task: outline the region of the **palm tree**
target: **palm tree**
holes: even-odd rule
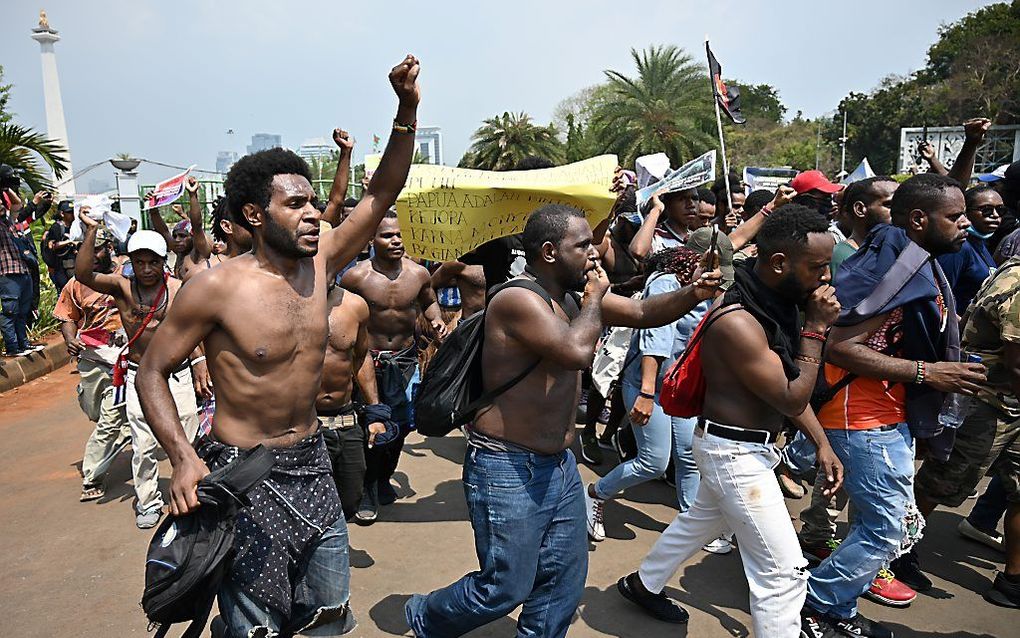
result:
[[[596,104],[591,119],[593,134],[602,151],[616,153],[624,164],[631,165],[636,157],[650,153],[665,152],[675,166],[698,155],[713,146],[712,128],[713,124],[712,99],[706,69],[680,48],[671,45],[651,47],[642,51],[630,50],[637,69],[637,75],[631,78],[615,70],[605,70],[612,97]]]
[[[564,160],[564,148],[554,125],[542,126],[536,125],[528,114],[505,112],[501,115],[486,119],[483,124],[472,136],[473,143],[466,155],[470,154],[474,168],[490,170],[513,170],[521,160],[529,156],[539,156],[558,164]]]
[[[40,164],[39,158],[51,169],[58,179],[68,170],[64,158],[66,150],[56,142],[29,128],[7,122],[0,124],[0,162],[8,164],[18,172],[33,192],[54,187],[46,169]]]

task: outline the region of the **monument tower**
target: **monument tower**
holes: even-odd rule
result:
[[[45,11],[41,9],[38,26],[32,30],[32,39],[40,43],[47,130],[47,136],[67,150],[64,157],[67,168],[66,178],[73,174],[66,126],[62,102],[54,45],[60,38],[57,31],[51,27]],[[62,197],[71,197],[76,193],[73,178],[64,183],[58,189]]]

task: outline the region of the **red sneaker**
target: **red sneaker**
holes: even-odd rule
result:
[[[887,568],[883,568],[879,572],[868,591],[862,595],[873,602],[893,607],[906,607],[916,598],[916,592],[903,582],[896,579],[894,573]]]
[[[841,542],[841,540],[835,539],[830,539],[822,545],[808,546],[802,546],[802,553],[804,557],[812,567],[819,564],[835,551]]]

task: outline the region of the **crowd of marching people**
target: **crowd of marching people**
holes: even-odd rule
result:
[[[406,437],[414,430],[419,387],[445,370],[428,366],[470,329],[478,335],[480,405],[465,426],[464,488],[480,564],[458,582],[407,601],[405,619],[416,637],[459,636],[519,609],[518,636],[565,636],[584,592],[590,550],[606,538],[606,502],[647,481],[663,480],[675,488],[677,515],[632,572],[619,577],[618,593],[661,622],[686,623],[689,614],[663,590],[694,554],[739,552],[748,584],[754,636],[893,636],[891,630],[859,613],[859,598],[901,608],[930,587],[924,545],[927,519],[935,509],[978,497],[958,534],[1004,553],[1005,565],[984,597],[996,606],[1020,606],[1020,162],[974,177],[974,157],[990,121],[968,120],[964,148],[949,171],[932,158],[930,170],[902,179],[879,175],[843,185],[812,169],[774,190],[748,190],[734,174],[696,188],[661,190],[640,207],[635,193],[658,179],[641,166],[616,171],[612,214],[593,229],[580,210],[552,203],[531,212],[522,233],[487,242],[453,262],[435,263],[408,257],[394,208],[414,154],[419,62],[409,55],[388,76],[399,103],[382,161],[359,199],[347,198],[353,142],[342,129],[333,131],[341,160],[328,199],[318,201],[305,160],[282,148],[253,153],[235,163],[211,212],[210,238],[194,178],[172,228],[154,208],[147,226],[120,243],[88,209],[40,193],[27,202],[5,189],[0,224],[0,286],[6,354],[23,357],[38,347],[27,338],[42,262],[60,296],[54,313],[80,378],[77,399],[95,427],[83,451],[81,502],[101,499],[110,462],[130,444],[137,527],[145,529],[200,511],[199,484],[266,449],[273,463],[248,491],[234,523],[233,559],[219,586],[214,635],[339,635],[353,631],[347,522],[371,525],[398,497],[392,482]],[[29,227],[52,207],[56,215],[37,252]],[[164,453],[174,468],[168,494],[159,489],[159,461]],[[808,499],[796,529],[785,499]],[[584,484],[577,463],[600,467],[601,479]],[[516,170],[551,168],[544,158],[529,157]],[[69,239],[76,217],[84,237]],[[836,525],[846,509],[850,528]]]

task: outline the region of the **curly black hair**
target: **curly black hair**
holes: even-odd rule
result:
[[[310,170],[305,160],[292,151],[281,148],[272,148],[242,157],[230,170],[224,183],[231,219],[250,231],[254,230],[244,217],[242,211],[244,204],[254,204],[264,209],[268,207],[271,197],[271,183],[276,174],[293,174],[302,175],[311,182],[312,178]]]
[[[934,173],[920,173],[909,178],[900,184],[893,195],[890,210],[893,224],[902,227],[907,225],[910,211],[917,209],[928,212],[942,204],[952,190],[963,190],[959,182],[952,178]]]
[[[855,203],[860,202],[866,206],[871,204],[877,199],[878,195],[874,187],[876,183],[885,182],[889,182],[896,183],[896,180],[889,176],[880,175],[868,178],[854,182],[848,185],[844,191],[841,203],[841,209],[848,212],[852,211]]]
[[[744,209],[745,216],[750,216],[758,213],[764,206],[772,201],[775,196],[775,192],[765,189],[757,189],[748,194],[745,200]]]
[[[789,254],[799,247],[806,246],[808,235],[812,233],[827,233],[829,229],[829,221],[816,210],[797,204],[786,204],[774,212],[766,219],[756,237],[759,258],[766,258],[777,253]]]
[[[571,217],[584,219],[584,213],[573,207],[560,204],[546,204],[530,214],[522,234],[522,241],[527,261],[537,258],[545,242],[550,242],[557,245],[562,241],[567,231],[569,221]]]
[[[667,248],[650,255],[645,261],[645,272],[650,273],[656,272],[675,275],[681,285],[689,285],[693,280],[693,275],[701,259],[701,254],[685,246],[676,246],[678,247]]]
[[[214,239],[225,243],[227,240],[226,232],[222,229],[220,222],[224,220],[231,221],[228,210],[228,201],[226,196],[220,196],[214,200],[212,210],[211,221],[212,219],[212,232]]]

